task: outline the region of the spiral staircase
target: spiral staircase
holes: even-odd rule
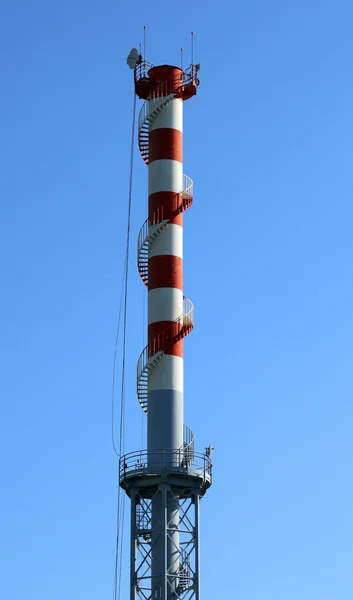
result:
[[[148,405],[148,384],[150,376],[168,350],[177,342],[181,340],[191,332],[194,326],[194,305],[185,295],[183,301],[183,311],[181,315],[155,336],[143,350],[140,355],[137,366],[137,392],[138,400],[143,410],[147,415]],[[164,218],[162,206],[149,216],[143,224],[138,235],[138,269],[143,283],[148,287],[148,259],[152,246],[161,233],[176,216],[182,213],[192,205],[193,199],[193,182],[188,176],[183,175],[183,188],[175,194],[174,212],[168,214],[168,218]],[[157,117],[172,100],[180,95],[185,86],[194,80],[194,70],[183,73],[183,78],[176,81],[175,77],[158,85],[144,103],[139,113],[138,126],[138,141],[140,153],[146,165],[149,165],[149,136],[151,128]],[[191,464],[194,454],[194,434],[188,427],[184,425],[183,461],[187,464]]]

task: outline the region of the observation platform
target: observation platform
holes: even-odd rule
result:
[[[192,450],[182,448],[178,450],[142,450],[129,453],[121,457],[119,463],[119,483],[129,496],[132,488],[139,488],[139,492],[146,498],[151,498],[158,486],[163,483],[168,484],[177,489],[179,497],[188,497],[193,490],[197,490],[202,497],[212,484],[212,466],[210,456],[205,453],[196,452]]]
[[[156,66],[144,60],[140,60],[136,65],[134,71],[135,94],[141,99],[154,99],[172,94],[177,98],[188,99],[195,95],[199,84],[198,73],[200,66],[191,64],[186,71],[178,67],[167,65]]]

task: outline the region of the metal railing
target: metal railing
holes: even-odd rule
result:
[[[212,466],[210,458],[207,454],[199,452],[194,452],[192,462],[185,461],[184,448],[175,450],[142,450],[129,453],[121,457],[119,463],[119,479],[120,483],[130,477],[139,477],[147,475],[153,475],[182,474],[198,478],[211,483],[212,473]]]
[[[151,126],[158,115],[172,99],[181,94],[188,93],[191,87],[196,88],[200,84],[197,76],[199,65],[191,65],[188,70],[178,72],[169,79],[167,81],[153,84],[149,79],[149,69],[154,66],[150,63],[143,61],[135,68],[135,85],[140,81],[149,86],[149,94],[147,99],[141,107],[138,118],[138,142],[141,155],[145,163],[149,165],[149,134]]]
[[[194,442],[195,438],[194,433],[188,426],[184,424],[183,449],[184,455],[184,459],[187,463],[188,464],[192,464],[192,463],[194,459],[194,453],[195,449],[194,446]]]
[[[144,349],[141,353],[137,365],[137,373],[138,379],[140,374],[144,369],[149,359],[159,352],[164,352],[177,341],[176,339],[182,334],[184,328],[192,327],[194,323],[194,306],[190,299],[185,296],[183,298],[183,313],[166,328],[154,336],[154,337]]]
[[[184,449],[186,448],[190,449],[190,451],[194,452],[194,432],[188,426],[184,424],[184,432],[183,439]]]
[[[177,92],[179,83],[179,87],[193,83],[197,86],[199,82],[197,75],[198,71],[198,67],[196,65],[192,64],[185,70],[174,75],[166,81],[156,84],[151,96],[151,99],[168,95],[172,92]],[[134,79],[136,85],[141,79],[149,79],[149,72],[154,66],[153,64],[143,59],[141,62],[137,63],[134,72]]]
[[[138,142],[141,155],[145,163],[149,165],[149,134],[151,125],[158,115],[170,101],[174,98],[174,94],[170,94],[169,96],[165,97],[150,111],[150,101],[146,99],[140,110],[138,120]]]
[[[183,301],[184,312],[164,330],[157,334],[149,344],[144,348],[139,357],[137,365],[137,396],[143,410],[147,413],[148,381],[149,376],[167,350],[175,343],[191,332],[194,322],[194,305],[188,298],[184,296]]]
[[[168,104],[170,98],[174,94],[170,94],[162,99],[164,100],[158,104],[152,111],[149,104],[150,100],[146,100],[141,107],[138,118],[138,130],[140,134],[142,128],[150,115],[156,110],[156,115],[163,108],[165,104]]]
[[[141,79],[145,79],[148,78],[148,74],[150,69],[154,67],[154,65],[146,60],[143,60],[136,64],[134,71],[134,78],[135,84],[141,80]]]
[[[138,236],[138,256],[144,247],[148,247],[150,238],[158,232],[164,225],[163,213],[164,211],[162,206],[155,211],[152,216],[147,218],[140,229]]]
[[[138,255],[142,248],[148,244],[149,238],[159,231],[159,227],[157,226],[161,225],[164,220],[164,207],[161,206],[149,217],[145,221],[140,229],[138,236]],[[180,192],[175,193],[175,197],[178,204],[168,221],[169,221],[189,207],[189,203],[193,196],[193,180],[185,174],[183,176],[183,186]],[[178,201],[181,196],[181,202]]]
[[[157,84],[151,94],[149,100],[151,101],[168,96],[171,94],[177,94],[181,91],[183,87],[187,86],[193,83],[197,86],[199,82],[197,78],[197,70],[195,65],[191,65],[187,70],[178,73],[166,81]]]
[[[187,199],[193,196],[193,181],[191,178],[184,174],[183,177],[184,179],[183,184],[183,188],[182,192],[183,198]]]
[[[140,131],[149,114],[154,111],[150,111],[150,103],[163,100],[167,103],[169,97],[177,95],[181,89],[193,83],[197,86],[199,85],[199,81],[197,77],[197,68],[195,65],[191,65],[188,69],[173,76],[166,81],[157,84],[148,98],[141,107],[138,119],[138,129]],[[154,66],[146,61],[144,61],[135,67],[135,83],[142,79],[148,78],[148,70]]]

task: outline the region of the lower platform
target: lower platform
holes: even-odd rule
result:
[[[169,485],[178,490],[179,497],[188,497],[193,494],[196,489],[202,497],[212,483],[212,466],[209,454],[197,452],[188,448],[183,448],[176,450],[141,450],[129,453],[121,457],[119,464],[119,484],[130,495],[130,490],[138,488],[145,498],[152,497],[154,491],[161,483]]]

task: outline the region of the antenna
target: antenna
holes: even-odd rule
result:
[[[144,53],[143,51],[144,56],[144,60],[146,60],[146,25],[144,25]]]
[[[191,32],[191,64],[194,64],[194,32]]]
[[[181,57],[181,68],[183,71],[183,48],[180,49]]]
[[[136,65],[139,61],[139,54],[136,48],[133,48],[127,58],[127,65],[128,65],[130,69],[134,69]]]

